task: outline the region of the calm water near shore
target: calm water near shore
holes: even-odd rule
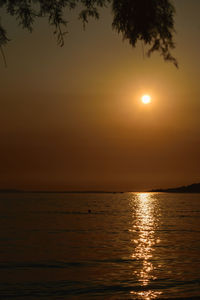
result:
[[[131,193],[115,194],[61,194],[1,193],[0,198],[0,267],[1,271],[0,290],[0,299],[124,299],[160,299],[165,298],[174,299],[200,299],[200,194]]]

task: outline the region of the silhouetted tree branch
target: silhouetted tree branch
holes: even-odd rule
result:
[[[33,29],[34,21],[38,18],[47,17],[50,25],[54,27],[54,33],[57,37],[57,42],[59,46],[64,46],[64,36],[66,33],[67,23],[68,23],[64,16],[68,11],[80,6],[79,20],[80,18],[83,22],[84,27],[90,17],[99,18],[99,8],[111,4],[113,15],[113,29],[123,36],[123,40],[128,40],[131,46],[135,47],[137,41],[141,40],[144,44],[149,46],[148,55],[156,51],[161,54],[165,61],[170,61],[177,67],[178,65],[176,60],[172,55],[170,51],[175,47],[173,40],[174,28],[174,18],[175,10],[173,5],[170,0],[0,0],[0,8],[4,8],[9,16],[15,17],[20,27],[27,29],[31,32]],[[0,22],[0,48],[3,54],[3,47],[9,42],[5,29]],[[4,53],[3,56],[5,61]]]

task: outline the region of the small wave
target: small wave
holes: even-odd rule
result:
[[[86,265],[88,265],[88,263],[80,262],[63,262],[47,263],[43,262],[41,263],[6,263],[0,264],[0,269],[31,269],[35,268],[44,269],[54,269],[59,268],[57,269],[62,269],[70,267],[78,267]]]
[[[162,283],[161,280],[158,282],[153,282],[145,286],[140,285],[136,282],[132,281],[128,281],[110,282],[110,284],[106,284],[102,282],[98,281],[70,281],[60,280],[62,281],[38,282],[28,282],[21,284],[4,284],[0,283],[0,291],[2,299],[11,299],[15,298],[26,299],[33,297],[37,298],[42,297],[42,299],[46,298],[51,299],[57,299],[57,297],[70,297],[71,300],[74,297],[85,297],[95,299],[99,296],[104,297],[106,300],[109,296],[116,297],[113,299],[141,299],[140,294],[147,292],[157,293],[164,296],[164,299],[180,299],[184,300],[188,299],[195,300],[200,298],[196,296],[189,296],[188,298],[186,293],[185,296],[181,287],[182,286],[194,285],[198,283],[193,281],[189,282],[180,282]],[[179,297],[174,297],[174,293],[173,288],[179,291]],[[135,294],[134,298],[130,295]],[[162,299],[158,297],[155,299]]]
[[[105,214],[105,211],[101,211],[93,212],[92,210],[90,214],[88,211],[33,211],[30,213],[37,214],[51,214],[68,215],[100,215]]]
[[[68,262],[48,262],[34,263],[30,262],[24,263],[23,262],[19,263],[14,262],[2,263],[0,265],[0,269],[30,269],[34,268],[45,269],[62,269],[72,267],[83,267],[87,266],[96,265],[97,263],[101,264],[104,263],[108,264],[119,263],[130,263],[136,261],[136,259],[105,259],[101,260],[94,260],[86,261],[74,262],[75,261]]]

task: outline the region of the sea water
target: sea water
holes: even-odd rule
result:
[[[200,299],[200,194],[135,193],[79,193],[75,194],[47,193],[0,193],[0,299],[117,299],[160,299],[165,298]]]

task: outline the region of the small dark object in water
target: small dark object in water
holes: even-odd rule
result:
[[[88,213],[91,213],[91,211],[92,210],[88,209]]]

